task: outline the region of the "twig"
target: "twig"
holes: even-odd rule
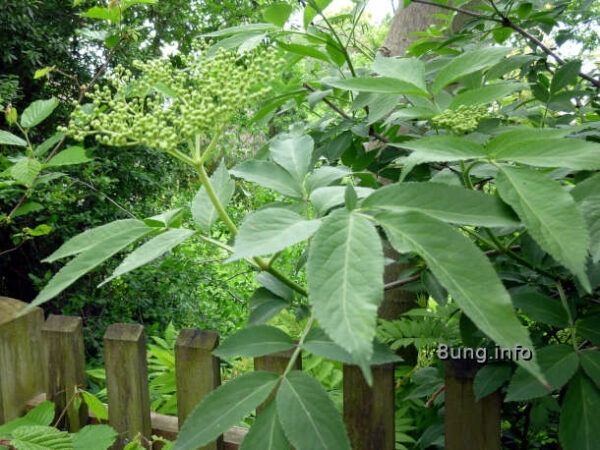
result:
[[[421,274],[417,274],[410,277],[403,279],[384,284],[384,289],[385,291],[395,289],[404,286],[420,279],[421,278]]]

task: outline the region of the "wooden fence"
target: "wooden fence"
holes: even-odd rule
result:
[[[75,432],[90,420],[85,405],[75,410],[73,398],[78,389],[86,387],[82,322],[80,318],[51,315],[45,322],[41,308],[17,318],[13,316],[26,305],[17,300],[0,296],[0,424],[22,415],[27,407],[46,398],[55,402],[57,411],[64,412],[59,426]],[[106,380],[108,395],[109,424],[119,432],[119,439],[113,448],[121,449],[127,441],[139,434],[148,437],[155,434],[174,441],[180,425],[198,402],[220,384],[219,360],[210,352],[218,346],[218,335],[212,332],[189,329],[180,330],[175,349],[178,402],[178,417],[152,413],[150,409],[144,328],[136,324],[112,324],[104,335]],[[353,450],[394,450],[394,367],[389,364],[373,368],[374,383],[372,387],[366,385],[358,368],[344,365],[343,410]],[[500,450],[500,396],[497,392],[476,403],[471,385],[476,368],[469,362],[447,365],[445,388],[445,425],[447,450]],[[238,449],[245,434],[245,429],[234,428],[203,449],[220,450]],[[289,354],[281,353],[255,359],[255,369],[282,373],[287,363]]]

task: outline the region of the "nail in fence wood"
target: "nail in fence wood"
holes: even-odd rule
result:
[[[178,407],[179,427],[181,428],[187,417],[201,400],[220,385],[220,370],[219,359],[210,353],[218,346],[219,338],[217,333],[208,331],[202,331],[195,329],[182,329],[179,334],[175,347],[176,375]],[[223,450],[223,439],[221,435],[217,440],[202,448],[202,450]]]
[[[448,360],[446,364],[445,389],[445,450],[500,450],[501,438],[501,397],[498,391],[476,402],[473,390],[473,382],[475,374],[481,366],[472,360]]]
[[[352,448],[364,450],[394,450],[395,442],[394,399],[395,395],[394,376],[394,364],[386,364],[372,367],[373,379],[373,386],[369,387],[365,380],[359,367],[352,365],[343,365],[343,403],[344,419],[349,435]]]
[[[16,314],[28,305],[18,300],[6,297],[0,297],[0,424],[4,423],[23,414],[26,401],[44,391],[44,373],[42,354],[41,328],[44,320],[41,308],[35,308],[25,315],[17,318]]]
[[[84,388],[86,384],[82,320],[78,317],[71,317],[51,315],[47,320],[42,330],[42,334],[46,349],[46,359],[47,375],[46,389],[47,399],[55,403],[57,417],[62,417],[58,426],[75,433],[86,424],[88,415],[87,407],[83,402],[78,409],[74,401],[78,387]]]
[[[109,326],[104,336],[105,349],[104,354],[106,373],[106,381],[108,394],[109,424],[120,434],[117,442],[113,448],[119,450],[139,434],[149,439],[151,435],[151,427],[149,393],[147,370],[145,335],[144,328],[137,324],[114,324]]]

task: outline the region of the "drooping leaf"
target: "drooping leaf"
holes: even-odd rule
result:
[[[432,273],[447,290],[459,306],[478,328],[503,348],[514,348],[518,345],[532,350],[532,344],[526,330],[518,320],[508,293],[502,284],[494,268],[482,252],[466,237],[448,225],[426,215],[416,212],[395,213],[386,212],[376,215],[377,221],[383,225],[387,235],[395,249],[402,253],[414,251],[424,259]],[[542,377],[534,359],[530,361],[518,360],[520,364],[537,377]]]
[[[335,211],[327,217],[313,238],[307,263],[307,277],[310,302],[313,306],[314,314],[322,327],[335,342],[350,353],[359,364],[366,364],[371,358],[373,350],[372,343],[375,333],[377,309],[383,298],[383,254],[381,242],[373,223],[363,216],[349,212],[345,209]]]
[[[439,71],[432,85],[432,92],[436,93],[446,86],[458,80],[464,76],[493,65],[497,63],[513,49],[508,48],[496,47],[489,47],[466,52],[450,60],[450,62]]]
[[[98,244],[111,239],[113,236],[117,236],[121,233],[127,233],[148,230],[148,227],[141,221],[133,219],[122,219],[88,230],[73,237],[65,243],[49,256],[41,261],[51,263],[59,259],[87,251]]]
[[[342,178],[351,174],[351,170],[343,166],[322,166],[310,173],[305,182],[305,186],[308,193],[310,193],[318,188],[328,186],[335,181],[342,179]]]
[[[552,326],[563,328],[568,326],[568,321],[563,307],[559,300],[553,299],[546,296],[533,289],[524,289],[511,294],[514,306],[523,310],[525,314],[535,321],[539,321]]]
[[[94,395],[85,391],[81,391],[82,397],[87,406],[89,411],[100,421],[108,421],[108,410],[105,404],[104,404]]]
[[[102,286],[115,278],[134,270],[154,260],[186,240],[194,234],[194,230],[180,229],[169,229],[165,232],[154,237],[139,247],[127,256],[119,266],[114,270],[113,274],[102,282],[99,286]]]
[[[350,450],[350,443],[340,414],[326,392],[317,380],[300,371],[293,371],[283,378],[276,398],[277,412],[287,438],[297,450],[313,450],[317,449],[330,450]]]
[[[383,76],[388,77],[402,81],[411,85],[423,92],[427,92],[427,88],[425,82],[425,63],[415,58],[389,58],[377,56],[372,66],[372,70]]]
[[[73,450],[73,444],[71,438],[68,433],[49,426],[28,425],[19,427],[12,432],[12,439],[8,444],[19,450]]]
[[[243,328],[223,341],[213,353],[222,358],[245,357],[252,358],[291,349],[295,345],[293,339],[284,332],[278,328],[266,325],[257,325]]]
[[[87,425],[76,433],[72,435],[73,449],[76,450],[106,450],[114,443],[117,437],[116,431],[111,427],[107,425]]]
[[[514,226],[520,224],[512,210],[498,198],[494,196],[456,186],[451,186],[435,183],[410,183],[396,183],[377,190],[365,199],[361,204],[361,209],[379,209],[396,212],[411,211],[416,211],[424,213],[443,221],[454,223],[492,227],[499,226]]]
[[[194,450],[207,444],[236,424],[259,405],[264,402],[276,386],[280,377],[272,372],[256,371],[237,377],[221,386],[206,397],[194,410],[186,420],[173,447],[173,450]]]
[[[553,390],[559,389],[566,384],[576,371],[579,363],[577,355],[572,346],[561,344],[544,347],[537,351],[538,357],[538,362],[546,378]],[[531,399],[549,394],[551,392],[531,375],[521,368],[518,368],[511,380],[506,397],[506,401],[526,401]]]
[[[285,170],[280,166],[270,161],[258,160],[249,160],[238,165],[230,171],[233,175],[258,184],[264,187],[270,188],[284,195],[291,197],[302,197],[302,190],[300,184]]]
[[[15,164],[10,168],[10,173],[12,177],[18,182],[22,184],[27,187],[31,187],[42,168],[42,164],[36,159],[30,158],[23,158]]]
[[[313,191],[310,196],[310,200],[313,205],[319,214],[325,214],[330,209],[336,206],[344,204],[345,198],[345,186],[328,186],[318,188]],[[366,197],[373,192],[374,189],[362,187],[355,187],[354,189],[359,199]]]
[[[512,372],[511,366],[508,364],[488,364],[478,371],[474,380],[473,388],[475,395],[477,401],[491,394],[499,389],[505,382],[509,380]]]
[[[500,82],[492,84],[486,85],[482,87],[465,90],[456,95],[449,105],[450,108],[454,108],[463,105],[473,105],[486,104],[501,99],[518,90],[523,89],[523,85],[518,82]]]
[[[250,315],[248,319],[248,325],[259,325],[264,323],[279,313],[280,311],[289,306],[290,303],[265,288],[258,288],[249,300],[250,308]]]
[[[578,373],[569,384],[564,400],[560,416],[559,435],[561,445],[564,450],[595,450],[598,446],[598,431],[600,427],[600,392],[585,375]]]
[[[589,243],[589,232],[572,196],[563,190],[560,185],[539,172],[528,168],[520,168],[501,166],[497,179],[497,188],[502,199],[512,206],[528,229],[530,234],[538,244],[554,258],[576,275],[586,290],[591,290],[585,269],[586,260]]]
[[[20,119],[20,123],[23,128],[30,128],[35,126],[47,118],[59,104],[58,99],[54,98],[44,100],[37,100],[31,103],[23,112]]]
[[[93,160],[87,156],[86,151],[83,147],[78,146],[74,146],[68,148],[57,154],[44,165],[47,167],[51,167],[68,165],[79,164],[87,162]]]
[[[426,90],[408,82],[394,78],[388,77],[357,77],[353,78],[336,80],[327,80],[327,84],[339,88],[347,90],[354,90],[362,92],[368,92],[386,94],[420,95],[425,96],[429,95]]]
[[[314,142],[312,138],[306,134],[302,136],[278,136],[271,141],[269,147],[271,155],[274,161],[282,167],[301,184],[309,170],[311,164]]]
[[[588,226],[590,233],[590,252],[594,263],[600,261],[600,174],[596,174],[580,183],[573,189],[570,192],[576,202],[578,207]]]
[[[27,147],[27,142],[23,139],[11,133],[4,130],[0,130],[0,145],[11,145],[16,146]]]
[[[198,225],[202,231],[208,232],[218,218],[218,213],[205,188],[201,187],[192,202],[191,209],[192,215],[194,220]],[[224,207],[228,204],[235,190],[235,183],[231,179],[223,161],[218,168],[210,177],[211,184],[221,205]]]
[[[275,402],[270,402],[260,413],[250,430],[244,439],[239,450],[252,450],[256,449],[267,450],[290,450],[290,445],[285,436],[284,431],[280,423],[277,412],[277,408]]]
[[[268,22],[280,27],[284,26],[292,12],[292,8],[289,4],[281,2],[282,3],[275,3],[267,7],[263,12],[263,18]]]
[[[275,253],[307,239],[315,233],[321,224],[320,220],[307,220],[295,212],[280,208],[267,208],[256,212],[246,217],[236,236],[234,252],[229,261]]]

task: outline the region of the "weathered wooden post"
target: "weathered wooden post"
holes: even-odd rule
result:
[[[22,317],[14,317],[28,304],[18,300],[6,297],[0,297],[0,425],[22,415],[25,410],[25,402],[43,391],[45,378],[42,349],[41,331],[44,319],[42,310],[36,307]]]
[[[175,347],[176,375],[178,409],[179,427],[183,426],[185,420],[199,402],[221,384],[219,359],[210,353],[217,347],[219,340],[218,333],[193,329],[181,329]],[[202,448],[202,450],[223,450],[223,436],[220,436],[217,440]]]
[[[113,448],[119,450],[139,434],[148,440],[151,436],[151,425],[145,337],[144,328],[138,324],[114,324],[109,326],[104,336],[105,347],[104,354],[106,373],[106,382],[108,393],[109,423],[120,435]]]
[[[445,378],[445,450],[500,450],[501,438],[501,397],[498,391],[476,402],[473,387],[474,376],[481,365],[473,360],[451,360],[446,361]]]
[[[42,333],[46,350],[46,365],[48,372],[46,387],[47,399],[55,403],[58,416],[63,416],[58,426],[75,433],[87,423],[88,414],[86,405],[82,402],[78,409],[74,401],[77,394],[77,389],[85,387],[86,383],[85,366],[85,359],[82,322],[81,318],[51,315],[47,320],[42,329]]]
[[[343,405],[344,419],[349,435],[352,448],[363,450],[395,450],[395,440],[394,399],[395,395],[394,376],[394,364],[385,364],[372,367],[373,379],[373,384],[370,388],[365,380],[359,367],[352,365],[343,365]]]

